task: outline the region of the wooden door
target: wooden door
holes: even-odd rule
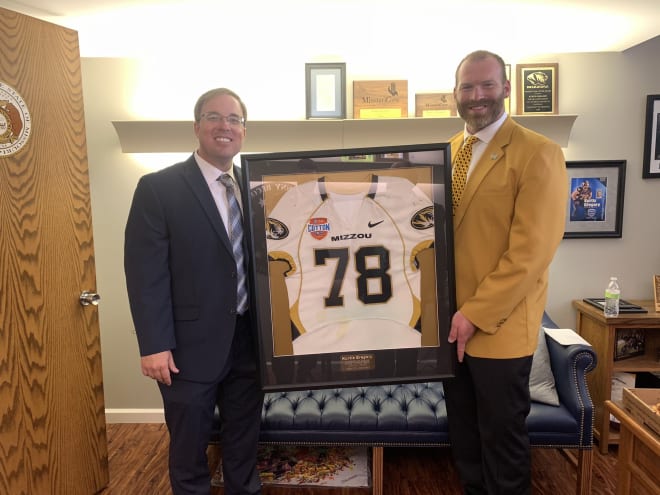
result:
[[[107,451],[98,312],[94,305],[82,306],[79,300],[82,291],[95,291],[96,285],[89,184],[78,37],[75,31],[0,8],[0,494],[71,495],[96,493],[108,484]]]

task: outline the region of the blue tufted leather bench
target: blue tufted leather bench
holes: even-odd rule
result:
[[[372,475],[374,495],[383,495],[383,448],[402,446],[449,446],[448,425],[442,382],[430,382],[266,393],[263,409],[260,441],[271,444],[367,446],[372,447]],[[596,355],[591,347],[584,345],[563,346],[546,335],[552,368],[560,401],[559,407],[533,402],[527,421],[532,446],[543,448],[577,449],[577,457],[567,453],[577,468],[576,494],[587,495],[591,492],[593,406],[586,383],[586,374],[596,366]],[[543,323],[544,327],[557,327],[546,314]],[[215,432],[212,441],[217,443],[219,432]]]

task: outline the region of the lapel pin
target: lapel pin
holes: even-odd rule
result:
[[[497,159],[497,155],[498,156],[496,153],[492,153],[494,154],[491,154],[491,160],[493,160]]]

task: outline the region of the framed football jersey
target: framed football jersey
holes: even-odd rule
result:
[[[263,388],[268,391],[433,380],[454,376],[456,347],[447,343],[451,319],[455,311],[453,261],[453,229],[451,219],[450,154],[448,143],[242,155],[243,189],[243,205],[251,262],[250,285]]]

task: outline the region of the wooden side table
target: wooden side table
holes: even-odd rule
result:
[[[647,309],[649,313],[621,313],[617,318],[605,317],[602,310],[580,300],[574,300],[573,305],[577,311],[577,324],[576,331],[592,345],[597,355],[598,362],[596,369],[587,375],[589,390],[593,400],[595,413],[594,436],[598,440],[601,453],[606,454],[610,445],[619,443],[619,432],[610,431],[610,417],[604,406],[604,402],[611,399],[612,378],[615,372],[660,372],[660,362],[658,354],[660,350],[660,312],[655,312],[654,301],[630,301]],[[645,349],[642,355],[616,361],[614,360],[616,334],[619,329],[638,329],[643,331],[645,339]]]
[[[620,495],[637,494],[643,495],[647,494],[651,495],[660,493],[660,448],[660,441],[651,431],[641,425],[618,404],[608,400],[604,403],[607,410],[613,414],[620,422],[620,437],[619,441],[616,494]]]

